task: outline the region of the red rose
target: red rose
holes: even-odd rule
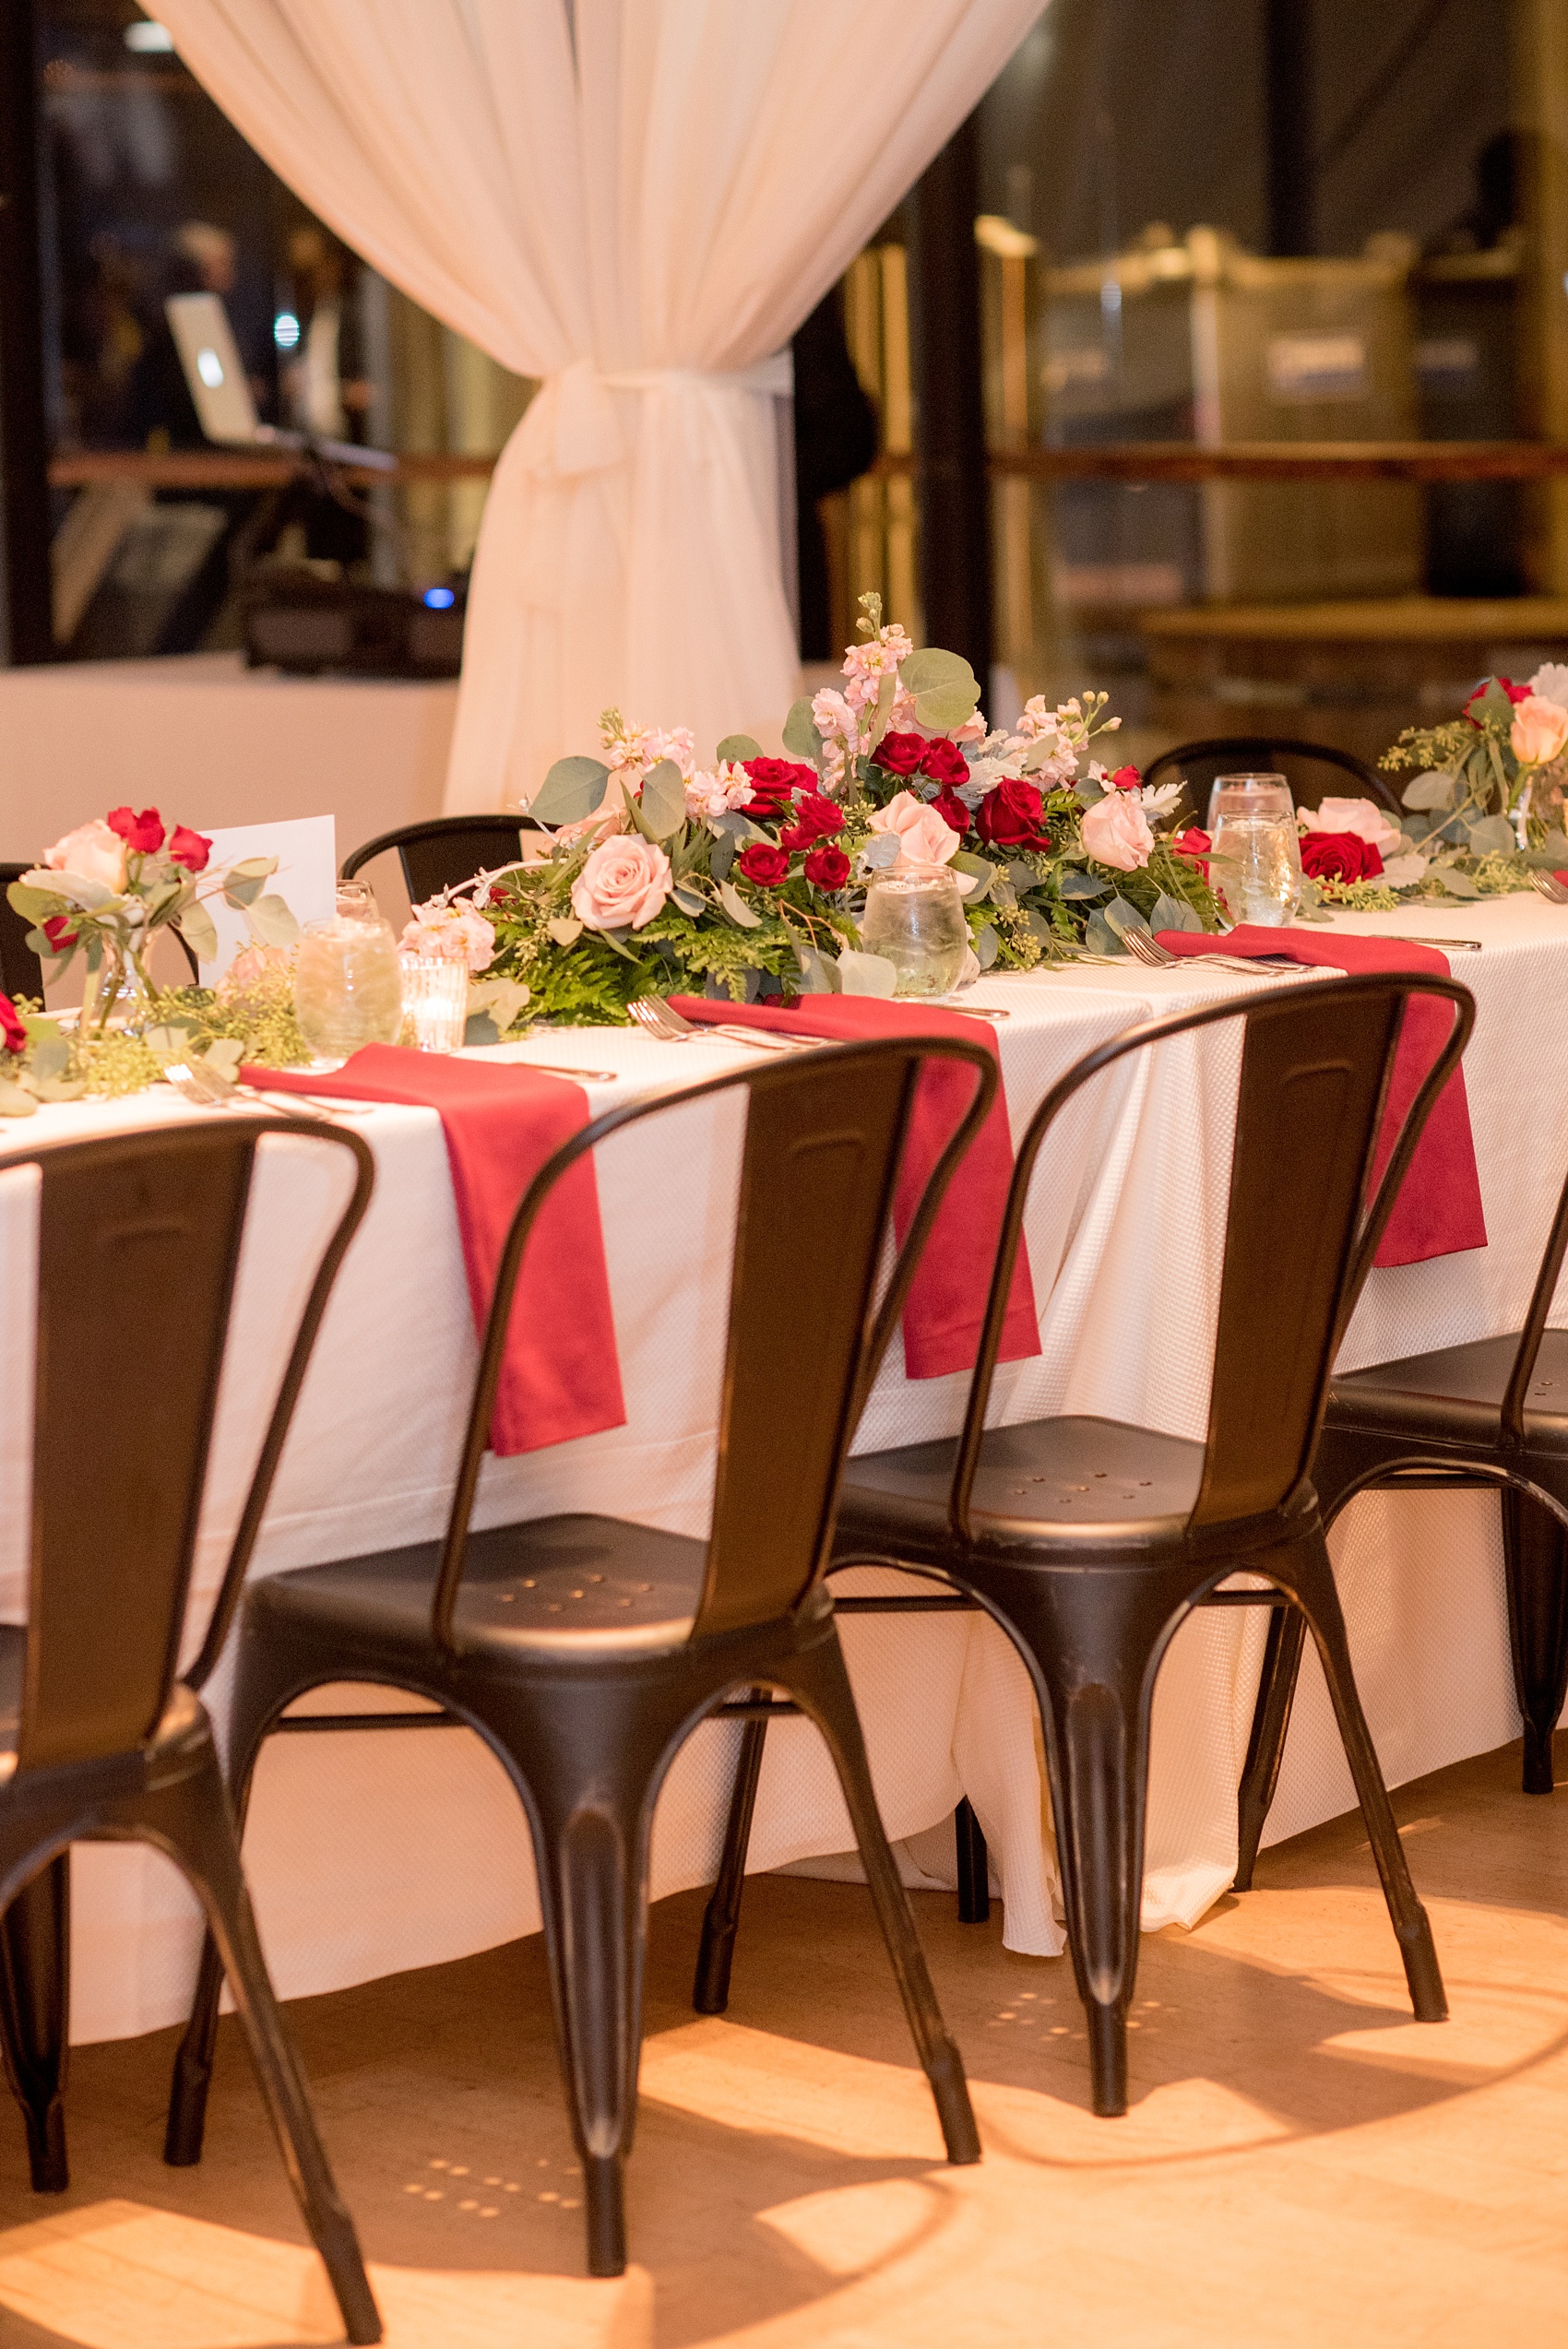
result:
[[[177,825],[169,839],[169,853],[172,860],[194,875],[206,870],[212,848],[211,840],[183,825]]]
[[[919,772],[930,746],[923,737],[909,733],[887,732],[873,754],[873,762],[895,776],[907,777]]]
[[[1470,715],[1473,705],[1479,700],[1493,683],[1500,687],[1506,694],[1511,704],[1516,705],[1530,697],[1531,687],[1518,684],[1507,677],[1500,675],[1493,679],[1485,679],[1476,687],[1466,702],[1463,714],[1474,724],[1478,723]]]
[[[780,834],[780,842],[785,848],[795,851],[809,850],[817,840],[832,837],[843,828],[844,818],[842,811],[821,792],[814,792],[796,802],[793,809],[793,822],[790,828]]]
[[[939,738],[927,743],[921,764],[921,772],[946,787],[968,781],[968,764],[961,749],[954,742],[944,738]]]
[[[1142,777],[1139,769],[1134,765],[1126,765],[1111,773],[1107,778],[1110,785],[1116,789],[1126,790],[1141,788]]]
[[[937,814],[955,831],[962,836],[969,829],[972,819],[969,809],[950,786],[945,785],[930,804]]]
[[[742,762],[743,770],[756,789],[778,794],[804,789],[816,790],[818,780],[817,770],[812,765],[763,756]]]
[[[1212,850],[1212,837],[1204,830],[1194,827],[1186,829],[1174,837],[1172,845],[1176,852],[1196,859],[1206,858]]]
[[[759,886],[771,887],[780,884],[788,876],[789,858],[784,849],[766,843],[753,842],[742,850],[737,860],[738,869],[747,880]]]
[[[850,871],[850,860],[841,848],[829,845],[816,847],[805,859],[803,869],[806,879],[819,888],[828,892],[839,891],[846,884]]]
[[[40,926],[43,934],[48,941],[52,953],[57,955],[63,955],[76,943],[77,933],[71,927],[70,917],[59,915],[46,919]]]
[[[1379,877],[1383,871],[1382,855],[1375,846],[1352,834],[1309,832],[1301,836],[1301,856],[1303,873],[1313,879],[1349,883]]]
[[[110,828],[125,841],[132,853],[154,854],[164,843],[166,830],[157,809],[147,809],[136,814],[128,805],[110,812],[105,819]]]
[[[1041,791],[1022,778],[1004,778],[981,799],[975,818],[981,839],[998,847],[1043,848],[1050,846],[1049,838],[1042,829],[1043,807]]]
[[[8,1053],[17,1054],[22,1051],[27,1042],[27,1030],[10,998],[0,992],[0,1040]]]

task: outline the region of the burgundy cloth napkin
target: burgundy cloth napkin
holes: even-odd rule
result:
[[[365,1046],[331,1074],[245,1067],[242,1079],[265,1088],[433,1108],[442,1120],[476,1326],[481,1335],[510,1222],[529,1183],[550,1156],[589,1121],[583,1087],[517,1064],[491,1064],[391,1046]],[[520,1267],[492,1421],[491,1447],[498,1456],[515,1455],[626,1423],[593,1162],[590,1155],[568,1170],[553,1187],[540,1210]]]
[[[1457,1067],[1433,1105],[1374,1258],[1379,1266],[1396,1266],[1488,1245],[1463,1070]],[[1448,958],[1435,948],[1368,935],[1241,925],[1224,936],[1162,931],[1158,943],[1179,955],[1229,954],[1246,957],[1284,955],[1301,964],[1324,965],[1356,974],[1388,971],[1450,973]],[[1372,1174],[1374,1184],[1392,1150],[1406,1112],[1450,1034],[1452,1013],[1440,1000],[1414,998],[1408,1003]]]
[[[916,1380],[973,1369],[1014,1161],[1004,1096],[1000,1088],[988,1117],[953,1174],[903,1309],[903,1338],[907,1375]],[[675,1008],[694,1021],[738,1023],[783,1033],[808,1033],[845,1042],[920,1033],[980,1042],[998,1059],[996,1039],[986,1023],[972,1016],[870,997],[815,994],[798,999],[793,1011],[686,997],[672,998]],[[960,1063],[932,1062],[922,1071],[895,1194],[893,1221],[900,1241],[914,1216],[928,1177],[972,1097],[972,1080]],[[1026,1247],[1019,1245],[998,1359],[1012,1361],[1039,1355],[1038,1319]]]

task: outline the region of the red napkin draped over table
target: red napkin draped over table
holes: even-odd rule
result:
[[[476,1326],[482,1331],[510,1223],[530,1181],[552,1154],[589,1121],[583,1087],[517,1064],[491,1064],[377,1044],[363,1048],[330,1074],[246,1067],[241,1076],[262,1087],[435,1109],[442,1121]],[[491,1428],[491,1448],[508,1457],[624,1424],[625,1418],[592,1156],[560,1178],[541,1208],[520,1268]]]
[[[1014,1162],[1004,1096],[999,1091],[991,1111],[953,1176],[913,1280],[902,1317],[906,1373],[917,1380],[973,1369]],[[672,998],[676,1009],[694,1021],[739,1023],[786,1034],[808,1033],[845,1042],[922,1033],[981,1043],[997,1058],[996,1038],[985,1022],[972,1016],[870,997],[815,994],[799,999],[791,1011],[686,997]],[[972,1081],[960,1063],[933,1062],[922,1071],[894,1198],[894,1226],[901,1241],[914,1217],[926,1180],[972,1097]],[[1038,1320],[1026,1248],[1019,1246],[999,1356],[1005,1362],[1039,1354]]]
[[[1456,1069],[1433,1105],[1375,1256],[1377,1266],[1397,1266],[1488,1245],[1463,1070]],[[1398,971],[1450,975],[1449,959],[1435,948],[1368,935],[1241,925],[1224,936],[1162,931],[1158,942],[1178,955],[1226,954],[1246,957],[1284,955],[1298,963],[1329,966],[1353,974]],[[1451,1013],[1441,1000],[1414,998],[1408,1002],[1393,1070],[1372,1173],[1374,1182],[1391,1153],[1405,1114],[1451,1032]]]

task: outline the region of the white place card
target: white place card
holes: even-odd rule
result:
[[[265,893],[281,896],[300,923],[330,918],[335,909],[337,868],[335,818],[327,816],[215,828],[211,833],[213,866],[229,865],[251,857],[274,856],[279,867],[267,882]],[[230,907],[220,893],[203,898],[218,931],[219,951],[214,962],[202,964],[202,983],[212,985],[251,939],[243,911]]]

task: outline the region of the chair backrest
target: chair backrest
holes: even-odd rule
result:
[[[1308,1474],[1334,1358],[1432,1102],[1456,1065],[1474,1024],[1474,998],[1455,981],[1418,973],[1383,973],[1265,991],[1139,1025],[1085,1057],[1055,1086],[1036,1112],[1019,1151],[949,1505],[956,1530],[964,1533],[1030,1176],[1044,1137],[1066,1101],[1100,1071],[1129,1054],[1199,1029],[1240,1020],[1244,1028],[1204,1476],[1191,1523],[1196,1532],[1280,1508]],[[1388,1082],[1408,999],[1441,995],[1455,1005],[1454,1027],[1409,1109],[1375,1183]]]
[[[42,1000],[43,992],[43,972],[42,961],[26,942],[34,924],[13,909],[6,894],[11,884],[19,881],[30,867],[24,863],[0,862],[0,985],[10,997],[25,996]]]
[[[988,1112],[999,1084],[997,1062],[984,1044],[916,1035],[773,1057],[671,1096],[607,1112],[558,1151],[537,1176],[515,1219],[497,1278],[433,1614],[433,1636],[449,1645],[471,1508],[519,1263],[540,1203],[566,1169],[604,1139],[635,1122],[724,1092],[743,1089],[748,1096],[718,1441],[718,1466],[706,1574],[694,1630],[700,1634],[777,1619],[797,1606],[826,1567],[842,1462],[950,1175]],[[914,1091],[929,1063],[966,1063],[976,1079],[909,1223],[880,1304],[873,1295]]]
[[[354,1185],[318,1269],[261,1450],[201,1660],[209,1671],[232,1615],[327,1295],[374,1182],[371,1155],[358,1136],[299,1119],[232,1118],[45,1145],[30,1157],[42,1174],[28,1636],[18,1769],[77,1762],[131,1750],[151,1734],[168,1703],[177,1661],[227,1330],[256,1143],[267,1133],[290,1133],[352,1154]]]
[[[341,878],[350,880],[378,855],[397,850],[410,904],[418,905],[449,888],[461,886],[480,874],[517,861],[521,853],[521,833],[526,830],[539,832],[545,828],[523,814],[475,813],[431,819],[405,825],[364,842],[343,861]]]
[[[1210,739],[1180,745],[1158,755],[1143,773],[1146,786],[1182,778],[1187,786],[1188,821],[1201,827],[1206,822],[1210,788],[1218,776],[1229,773],[1265,772],[1284,774],[1298,806],[1317,807],[1324,797],[1366,797],[1397,819],[1402,810],[1389,781],[1355,756],[1332,745],[1312,743],[1282,736],[1250,735]]]

